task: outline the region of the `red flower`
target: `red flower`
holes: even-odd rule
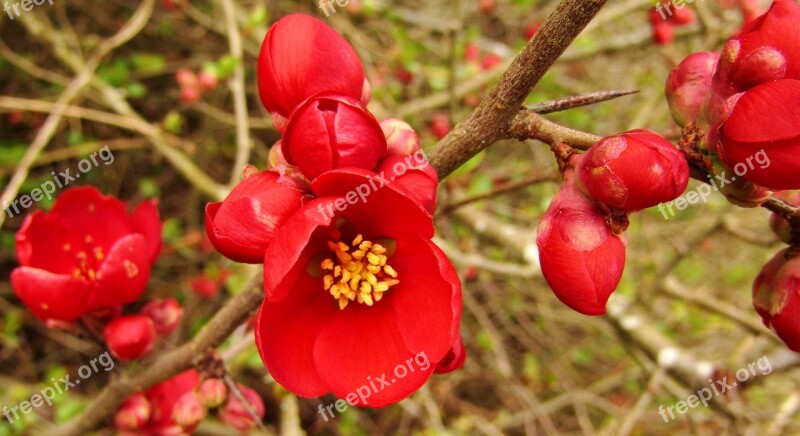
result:
[[[666,82],[665,92],[672,116],[676,123],[683,127],[689,123],[698,121],[703,114],[706,99],[711,82],[719,57],[719,52],[699,52],[686,57],[669,75]]]
[[[371,181],[376,175],[360,169],[344,169],[323,174],[312,183],[312,189],[318,198],[310,202],[279,229],[265,256],[265,300],[257,317],[256,342],[262,358],[272,376],[287,389],[302,397],[315,397],[331,392],[353,404],[379,407],[400,401],[421,387],[457,339],[461,308],[461,287],[455,270],[442,251],[431,242],[433,223],[431,215],[391,184],[373,192],[363,201],[347,203],[345,194]],[[369,394],[367,398],[355,396],[357,389],[367,384],[379,376],[390,385]],[[407,368],[405,363],[416,356],[426,357],[427,365]],[[408,371],[400,375],[395,369],[400,365]]]
[[[762,269],[753,284],[753,303],[754,307],[761,317],[764,325],[776,332],[778,336],[792,351],[800,352],[800,256],[786,260],[786,248],[775,255]]]
[[[666,21],[661,21],[654,25],[652,29],[652,33],[654,41],[659,45],[668,45],[674,40],[675,36],[675,31],[673,26],[670,22]]]
[[[539,223],[537,237],[542,273],[547,282],[559,300],[574,310],[587,315],[600,315],[606,312],[605,305],[612,292],[616,289],[623,272],[625,260],[625,244],[618,236],[613,234],[606,222],[603,214],[595,203],[583,196],[573,182],[573,170],[567,170],[563,185]]]
[[[184,428],[173,421],[173,412],[176,404],[183,395],[194,391],[200,382],[200,375],[194,370],[187,370],[144,391],[144,396],[151,407],[148,420],[137,419],[128,421],[139,425],[133,429],[127,424],[125,430],[135,430],[135,433],[128,434],[164,435],[177,435],[193,432],[193,427]],[[134,399],[143,395],[138,393],[128,398],[119,413]]]
[[[721,124],[713,126],[708,138],[723,163],[740,177],[772,190],[799,189],[800,185],[799,161],[800,143],[800,80],[780,80],[762,84],[730,100],[733,104],[730,115],[723,119]]]
[[[420,149],[412,155],[401,156],[397,155],[388,157],[382,160],[375,171],[379,174],[383,174],[395,188],[402,192],[407,196],[414,199],[432,214],[436,208],[436,191],[439,179],[435,170],[429,163]]]
[[[627,211],[636,211],[675,199],[685,190],[688,183],[689,169],[684,156],[671,144],[659,135],[649,130],[637,129],[617,135],[606,137],[590,148],[583,156],[576,168],[578,186],[592,198],[611,207]]]
[[[18,261],[22,266],[12,272],[11,281],[18,296],[38,318],[71,322],[90,311],[123,305],[135,301],[144,291],[150,276],[150,269],[161,249],[161,224],[155,200],[143,202],[129,216],[122,202],[111,196],[103,196],[95,187],[75,187],[67,190],[57,199],[50,213],[37,211],[27,216],[16,237]]]
[[[253,174],[253,167],[247,167],[245,179],[237,185],[223,202],[207,204],[205,222],[209,238],[217,250],[225,256],[237,262],[250,263],[262,263],[266,246],[272,241],[276,228],[302,206],[306,194],[294,179],[286,176],[274,170]]]
[[[312,180],[327,170],[345,167],[354,167],[373,170],[378,162],[387,152],[386,140],[378,122],[358,100],[334,95],[325,95],[310,99],[299,105],[288,120],[281,142],[282,151],[287,162],[298,167],[307,178]]]
[[[128,361],[136,360],[150,352],[154,343],[156,332],[154,323],[152,319],[143,315],[130,315],[120,317],[108,324],[104,329],[103,336],[109,349],[114,356],[120,359]]]
[[[723,49],[713,83],[709,104],[709,117],[712,123],[723,117],[727,99],[737,94],[751,89],[760,84],[780,79],[800,79],[800,32],[797,32],[797,24],[800,20],[800,6],[795,0],[775,0],[768,11],[743,28],[741,34],[727,43]]]
[[[300,103],[312,96],[321,92],[330,92],[357,100],[362,99],[362,93],[365,87],[365,76],[362,64],[355,51],[342,36],[319,20],[307,15],[293,14],[283,18],[273,25],[267,34],[262,45],[258,61],[258,81],[259,95],[263,104],[268,111],[287,118]],[[368,94],[364,96],[368,101]]]
[[[247,432],[256,425],[256,423],[251,413],[233,393],[228,396],[228,400],[220,411],[219,416],[221,420],[241,432]],[[265,407],[263,401],[256,391],[242,385],[237,385],[243,396],[249,404],[249,409],[253,411],[259,418],[263,419],[265,412]]]

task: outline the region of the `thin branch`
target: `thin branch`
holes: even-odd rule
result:
[[[430,156],[430,161],[442,179],[479,152],[500,139],[507,137],[511,122],[521,105],[532,89],[603,6],[607,0],[562,0],[544,23],[536,34],[526,45],[502,76],[498,83],[467,120],[457,125],[439,144]]]
[[[259,305],[263,299],[262,280],[261,274],[257,273],[255,278],[251,280],[246,289],[229,300],[201,330],[194,339],[174,349],[162,354],[152,363],[129,375],[125,374],[111,381],[94,399],[80,416],[68,422],[56,431],[56,435],[62,436],[87,434],[94,429],[115,412],[119,406],[127,397],[191,367],[206,349],[219,346],[234,329],[246,321],[250,315]]]
[[[56,106],[39,131],[20,162],[8,185],[0,197],[0,204],[3,208],[15,198],[27,177],[31,167],[40,153],[50,141],[55,133],[64,115],[67,105],[85,88],[89,85],[94,76],[94,72],[99,66],[102,60],[116,48],[126,43],[141,31],[148,21],[152,13],[155,0],[146,0],[141,4],[132,17],[120,31],[108,39],[104,40],[93,55],[67,87],[56,102]],[[6,214],[0,214],[0,228],[3,224]]]

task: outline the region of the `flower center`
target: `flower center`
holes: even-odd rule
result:
[[[382,298],[383,294],[391,287],[399,283],[397,272],[387,263],[387,249],[383,246],[368,240],[364,240],[362,235],[358,234],[350,245],[338,240],[328,240],[328,246],[335,256],[324,259],[320,265],[322,269],[330,272],[323,277],[324,289],[329,292],[338,302],[340,310],[345,308],[351,300],[371,306]]]
[[[99,267],[100,263],[105,257],[102,247],[94,244],[94,240],[91,235],[87,235],[84,240],[84,249],[74,252],[75,261],[77,265],[72,274],[74,278],[84,278],[91,281],[95,280],[96,272]],[[73,248],[71,244],[67,243],[62,248],[67,252],[73,252]]]

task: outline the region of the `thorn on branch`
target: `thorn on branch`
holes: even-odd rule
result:
[[[538,114],[544,114],[562,111],[584,106],[586,106],[641,92],[638,90],[623,91],[615,90],[610,90],[583,94],[555,100],[529,105],[526,108]]]

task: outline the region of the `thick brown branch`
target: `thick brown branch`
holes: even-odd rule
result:
[[[511,121],[532,89],[604,5],[607,0],[562,0],[538,31],[514,60],[509,68],[502,76],[499,82],[468,119],[456,126],[440,143],[430,156],[430,161],[442,179],[473,156],[496,141],[507,137]]]

